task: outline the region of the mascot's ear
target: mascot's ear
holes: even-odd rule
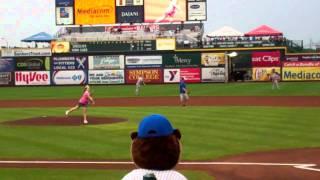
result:
[[[175,129],[173,133],[178,139],[181,139],[181,134],[179,129]]]
[[[132,132],[131,135],[131,139],[133,140],[137,138],[138,134],[137,132]]]

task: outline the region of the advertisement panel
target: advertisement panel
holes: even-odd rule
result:
[[[0,72],[10,72],[14,71],[15,67],[15,63],[13,58],[0,58]]]
[[[302,61],[298,62],[285,62],[283,63],[283,67],[320,67],[320,61]]]
[[[74,16],[73,7],[56,7],[56,24],[59,25],[73,25],[74,23]]]
[[[205,21],[207,19],[206,2],[207,1],[201,1],[199,2],[188,2],[188,21]]]
[[[55,85],[80,85],[87,84],[88,78],[87,79],[87,74],[85,71],[81,70],[77,70],[73,71],[53,71],[52,74],[52,83]]]
[[[201,81],[201,72],[200,68],[183,68],[181,69],[164,69],[164,82],[167,83],[177,83],[179,82],[181,77],[185,78],[185,82],[192,83],[202,82]]]
[[[2,56],[5,57],[20,57],[37,56],[51,56],[51,49],[49,48],[16,48],[14,49],[2,49]]]
[[[22,86],[37,85],[50,85],[50,72],[48,71],[16,71],[15,74],[15,85],[19,86],[24,85]]]
[[[202,68],[202,76],[201,74],[202,78],[201,77],[202,81],[203,82],[224,82],[225,80],[225,68]]]
[[[9,86],[14,84],[14,81],[13,72],[0,72],[0,86]]]
[[[156,44],[155,40],[142,40],[138,41],[115,41],[111,42],[111,41],[91,42],[71,42],[71,52],[74,53],[82,53],[93,52],[97,53],[102,52],[102,53],[109,52],[118,52],[139,51],[152,51],[156,50]]]
[[[15,60],[15,70],[18,71],[37,71],[46,70],[46,71],[50,70],[50,57],[16,57]]]
[[[176,48],[176,39],[174,38],[157,38],[156,41],[156,49],[159,50],[175,50]]]
[[[125,75],[127,85],[128,84],[134,84],[136,83],[139,76],[143,76],[145,81],[147,84],[157,83],[162,83],[163,81],[163,74],[162,69],[158,68],[159,69],[130,69],[126,70]]]
[[[89,84],[124,84],[124,70],[90,70],[89,73]]]
[[[54,41],[52,42],[51,43],[51,49],[52,53],[66,53],[70,52],[70,43],[68,42],[58,42]]]
[[[201,54],[199,53],[177,53],[173,54],[164,54],[163,56],[164,62],[164,67],[167,68],[177,68],[196,67],[200,67],[201,59]]]
[[[177,22],[186,21],[186,0],[176,0],[168,1],[170,0],[162,1],[148,0],[144,0],[145,21],[146,23],[150,23]]]
[[[282,70],[282,80],[285,81],[311,81],[320,80],[320,68],[318,67],[284,67]]]
[[[144,10],[143,6],[124,6],[122,7],[117,7],[116,10],[116,22],[119,23],[143,23],[144,21]]]
[[[201,65],[205,67],[215,67],[224,66],[225,64],[225,54],[223,53],[202,53],[201,56]]]
[[[299,54],[295,55],[286,55],[285,60],[286,61],[320,61],[320,54],[316,54],[304,55]]]
[[[56,3],[56,7],[64,7],[73,6],[74,4],[74,0],[57,0],[55,1]]]
[[[143,0],[116,0],[116,6],[143,6]]]
[[[271,51],[269,52],[253,52],[252,55],[252,66],[255,67],[277,67],[281,66],[280,56],[281,57],[280,51]]]
[[[270,79],[269,79],[273,69],[280,74],[281,74],[280,67],[264,67],[260,68],[253,68],[252,75],[252,79],[255,81],[270,81]]]
[[[124,55],[101,55],[99,56],[89,56],[89,69],[92,70],[109,70],[124,69]]]
[[[162,67],[162,56],[126,56],[126,67],[129,68],[157,68]]]
[[[86,25],[105,24],[115,24],[115,0],[89,0],[91,1],[85,0],[78,0],[76,1],[75,2],[75,24],[80,25]]]
[[[51,62],[52,66],[52,70],[87,70],[88,68],[88,57],[86,56],[65,56],[61,57],[52,57],[52,61]]]

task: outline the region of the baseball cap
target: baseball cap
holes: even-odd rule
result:
[[[144,118],[140,123],[138,129],[138,138],[145,138],[158,137],[162,137],[171,135],[174,131],[174,130],[171,124],[167,118],[161,115],[157,114],[153,114]]]

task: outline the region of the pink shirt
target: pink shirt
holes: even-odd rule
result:
[[[79,101],[79,103],[84,104],[88,104],[89,100],[90,93],[88,92],[90,91],[85,91]]]

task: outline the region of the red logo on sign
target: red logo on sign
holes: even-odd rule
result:
[[[36,72],[26,72],[28,73],[21,72],[17,72],[15,76],[15,80],[18,82],[22,82],[20,81],[27,83],[25,84],[29,84],[31,82],[44,82],[48,81],[49,77],[48,78],[48,74],[39,74]]]
[[[253,52],[252,55],[252,63],[253,67],[279,67],[281,65],[280,58],[280,51],[275,51],[273,52]]]

